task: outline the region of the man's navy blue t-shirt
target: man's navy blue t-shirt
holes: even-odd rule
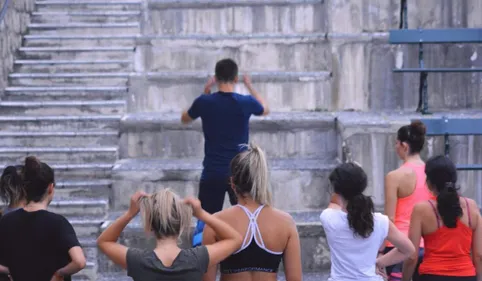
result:
[[[240,152],[244,150],[241,145],[249,143],[249,120],[251,115],[262,115],[264,111],[263,107],[257,100],[250,96],[233,93],[218,92],[211,94],[203,94],[196,99],[188,111],[189,116],[193,119],[201,117],[205,141],[205,157],[203,163],[204,168],[202,176],[203,179],[212,178],[224,178],[229,176],[229,166],[232,159]]]

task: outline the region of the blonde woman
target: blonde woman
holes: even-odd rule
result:
[[[236,248],[236,252],[220,263],[221,280],[226,281],[242,280],[247,281],[276,281],[278,268],[282,259],[284,263],[284,269],[287,281],[297,281],[302,279],[300,244],[299,237],[295,223],[290,215],[271,206],[271,193],[269,187],[268,167],[264,153],[260,148],[254,145],[250,145],[247,150],[237,155],[231,162],[231,185],[237,197],[238,205],[219,212],[215,216],[233,227],[238,233],[244,237],[241,247]],[[204,230],[203,245],[214,245],[222,239],[209,224]],[[214,281],[216,277],[216,263],[212,263],[203,281]]]
[[[193,198],[181,199],[168,188],[157,193],[150,195],[140,192],[135,193],[131,199],[129,210],[101,234],[97,241],[99,249],[115,263],[127,270],[127,274],[135,281],[174,280],[181,280],[192,281],[201,280],[209,265],[216,265],[241,246],[241,236],[229,225],[211,215],[202,209],[199,200]],[[140,210],[142,214],[145,230],[155,235],[157,244],[154,250],[149,250],[129,248],[116,242],[126,225],[137,215]],[[220,237],[219,242],[209,246],[204,246],[188,249],[182,249],[178,247],[179,237],[190,229],[192,213],[199,219],[205,222]]]

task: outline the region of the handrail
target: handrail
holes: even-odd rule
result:
[[[1,10],[0,13],[0,22],[2,22],[6,14],[10,1],[11,0],[5,0]]]

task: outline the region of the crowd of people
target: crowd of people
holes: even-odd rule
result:
[[[198,198],[188,197],[183,199],[169,189],[163,189],[149,195],[139,190],[131,198],[129,209],[109,226],[97,239],[99,249],[116,264],[125,269],[134,281],[168,280],[215,281],[219,272],[222,281],[275,281],[282,261],[286,281],[298,281],[303,279],[300,240],[295,221],[289,214],[273,206],[267,158],[262,148],[252,144],[239,146],[249,142],[249,119],[251,115],[265,115],[269,113],[268,105],[255,90],[247,76],[244,81],[252,96],[239,95],[233,91],[238,79],[238,69],[234,61],[227,59],[216,64],[216,76],[207,83],[205,91],[181,117],[183,124],[201,117],[205,139],[205,157]],[[451,160],[444,156],[435,156],[425,163],[420,156],[425,142],[425,126],[420,122],[413,122],[398,130],[395,148],[404,165],[385,176],[385,214],[376,212],[372,198],[364,194],[368,184],[367,176],[362,167],[355,163],[344,163],[335,168],[329,176],[332,195],[331,202],[319,217],[330,249],[331,263],[330,281],[358,280],[363,281],[395,280],[450,281],[473,281],[482,279],[482,220],[477,204],[471,199],[459,196],[457,185],[457,172]],[[0,196],[7,205],[0,220],[0,272],[5,280],[24,281],[71,280],[71,276],[85,267],[86,260],[72,225],[63,216],[47,211],[55,191],[55,178],[53,169],[34,157],[26,157],[24,165],[6,167],[0,179]],[[117,242],[126,225],[139,213],[141,214],[145,231],[156,238],[155,249],[130,248]],[[192,247],[181,248],[179,242],[189,236],[193,216],[198,219]],[[232,207],[222,210],[224,197],[228,193]],[[216,83],[220,91],[211,94],[210,89]]]

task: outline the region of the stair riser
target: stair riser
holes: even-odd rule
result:
[[[111,174],[111,168],[98,168],[94,169],[72,169],[68,170],[62,169],[55,169],[55,177],[56,181],[77,180],[89,180],[102,179],[106,179],[110,178]]]
[[[92,187],[78,187],[60,188],[56,188],[55,195],[55,199],[62,199],[83,198],[90,198],[105,199],[109,198],[110,192],[110,186],[94,186]]]
[[[37,152],[27,153],[11,152],[13,153],[0,152],[0,163],[19,163],[23,161],[27,156],[32,155],[36,156],[43,161],[47,163],[51,163],[58,162],[74,164],[81,164],[103,162],[109,163],[117,161],[117,153],[113,152],[84,152],[62,153]],[[62,143],[66,143],[65,139]]]
[[[170,9],[151,7],[149,11],[149,24],[155,34],[190,34],[197,33],[220,34],[243,33],[307,33],[324,31],[326,19],[323,2],[318,0],[319,4],[275,5],[258,5],[229,7],[207,8],[190,8],[178,9],[174,8]]]
[[[26,92],[7,92],[4,97],[4,101],[67,101],[76,100],[85,101],[100,100],[125,99],[126,93],[124,92],[97,91],[79,91],[59,92],[61,91],[43,92],[28,91]]]
[[[54,23],[58,24],[77,23],[81,22],[84,23],[123,23],[134,22],[139,20],[140,15],[113,16],[107,15],[91,15],[93,16],[85,15],[32,15],[32,23]]]
[[[141,5],[128,5],[118,4],[114,3],[101,5],[83,4],[74,4],[75,2],[71,4],[60,4],[36,5],[36,12],[74,12],[97,11],[139,11]]]
[[[54,28],[56,27],[48,28],[29,28],[29,34],[32,35],[85,35],[106,35],[121,34],[126,35],[130,34],[134,35],[139,33],[140,31],[139,27],[125,26],[127,27],[94,27],[96,28],[88,27],[72,27]]]
[[[44,51],[21,51],[20,53],[22,59],[33,60],[37,59],[46,60],[102,60],[117,59],[132,60],[134,55],[134,50],[130,51]]]
[[[322,39],[292,39],[288,37],[277,39],[223,40],[209,41],[200,45],[198,40],[154,40],[151,47],[147,50],[140,48],[136,50],[138,57],[144,56],[147,67],[150,71],[177,70],[199,70],[203,71],[210,70],[214,71],[215,65],[218,60],[229,57],[235,60],[244,71],[316,71],[331,70],[331,47]]]
[[[96,262],[97,261],[98,249],[96,245],[82,245],[82,241],[80,241],[81,243],[82,248],[87,261],[94,262]]]
[[[29,107],[31,108],[21,107],[2,107],[0,104],[0,114],[5,115],[13,114],[32,115],[81,115],[104,114],[122,114],[125,110],[125,106],[61,106]]]
[[[67,136],[30,136],[14,137],[12,136],[2,137],[2,145],[12,147],[31,147],[35,146],[50,147],[57,147],[61,144],[67,144],[70,146],[80,147],[97,146],[115,146],[119,144],[119,139],[117,135],[107,135],[105,136],[77,136],[73,137]]]
[[[72,275],[72,280],[75,281],[95,281],[99,280],[97,272],[99,271],[97,269],[98,267],[96,263],[95,266],[91,267],[87,267],[78,273],[73,276]],[[89,261],[88,259],[88,262],[95,262],[93,261]]]
[[[198,80],[199,82],[190,81],[186,79],[180,79],[177,81],[157,81],[153,79],[149,81],[133,81],[138,78],[133,78],[131,86],[131,98],[128,99],[128,112],[180,112],[190,107],[192,103],[202,92],[205,81]],[[254,82],[254,86],[259,93],[268,101],[271,111],[284,112],[295,111],[330,110],[333,103],[331,89],[331,79],[327,77],[325,80],[319,81]],[[243,85],[239,84],[234,91],[241,93],[249,93],[247,89]],[[216,91],[216,87],[211,90]]]
[[[74,230],[76,233],[77,237],[85,237],[98,236],[99,232],[99,229],[101,225],[89,224],[73,224]]]
[[[40,72],[45,73],[54,73],[77,72],[129,72],[133,70],[132,64],[128,63],[97,64],[89,63],[91,64],[27,64],[19,65],[17,63],[16,72],[25,73],[32,72],[36,73]]]
[[[92,47],[109,47],[114,45],[119,47],[121,46],[130,47],[136,45],[135,39],[119,39],[115,38],[111,39],[106,38],[92,39],[64,39],[60,38],[50,39],[25,38],[25,47]],[[107,34],[110,35],[115,35],[124,34],[124,31]],[[75,31],[74,33],[66,34],[71,36],[78,35]],[[88,35],[95,35],[93,34],[85,34]]]
[[[83,85],[88,86],[92,85],[101,86],[126,86],[128,78],[92,77],[66,78],[62,78],[49,77],[45,78],[10,78],[10,86],[50,86],[54,85],[59,86],[76,86]]]
[[[334,126],[327,128],[327,125],[320,122],[319,124],[315,124],[310,128],[291,128],[287,130],[283,130],[283,126],[276,124],[269,128],[251,128],[250,133],[250,140],[258,145],[265,150],[269,158],[307,158],[318,159],[321,161],[331,162],[336,158],[338,144]],[[150,157],[163,158],[203,158],[204,154],[204,137],[201,130],[171,130],[167,128],[160,129],[156,131],[148,130],[141,132],[142,124],[138,124],[136,128],[128,128],[121,135],[121,158],[146,158]]]
[[[96,131],[104,129],[119,129],[119,121],[86,120],[59,121],[51,120],[53,121],[47,120],[49,121],[10,121],[0,122],[0,130],[5,131],[27,131],[31,130],[36,131],[54,131],[56,130],[61,131],[84,130],[96,130]]]
[[[49,209],[50,210],[55,213],[60,214],[64,216],[87,216],[91,217],[95,219],[104,219],[106,215],[107,211],[107,205],[103,206],[83,206],[85,207],[79,206],[50,206]]]
[[[286,210],[300,210],[315,209],[325,207],[330,199],[328,184],[328,176],[331,171],[325,170],[301,170],[293,168],[294,169],[276,170],[271,170],[270,173],[273,196],[274,206]],[[148,193],[151,193],[166,188],[170,188],[182,197],[187,196],[196,196],[199,188],[199,181],[201,170],[192,170],[136,171],[125,171],[123,172],[114,170],[112,190],[113,194],[111,201],[115,210],[127,210],[129,203],[129,195],[134,193],[137,190],[143,190]],[[225,200],[225,206],[229,205],[228,200]]]

